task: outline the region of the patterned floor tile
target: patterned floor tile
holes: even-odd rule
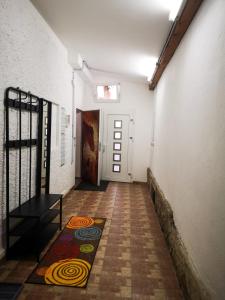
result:
[[[102,192],[72,191],[63,201],[63,223],[65,224],[72,215],[78,215],[98,217],[103,217],[107,218],[104,230],[95,259],[89,280],[88,285],[86,289],[25,284],[19,300],[44,300],[48,299],[55,300],[65,299],[92,300],[100,300],[104,299],[111,300],[133,299],[144,300],[174,300],[183,299],[178,283],[170,256],[168,251],[151,201],[149,197],[146,184],[132,184],[111,182],[106,192]],[[0,265],[0,280],[7,282],[24,282],[35,266],[35,262],[17,261],[2,261]]]

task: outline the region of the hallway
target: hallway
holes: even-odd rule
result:
[[[51,287],[39,285],[25,284],[19,300],[69,299],[132,299],[149,300],[182,299],[182,295],[176,278],[171,259],[169,254],[151,201],[149,195],[146,184],[130,184],[111,182],[106,192],[93,192],[73,191],[63,200],[63,225],[67,222],[70,216],[77,215],[85,215],[99,217],[106,217],[107,220],[96,256],[89,280],[88,285],[86,289],[57,287]],[[32,270],[35,265],[33,262],[9,261],[0,264],[0,281],[11,282],[24,282]]]
[[[24,283],[36,265],[35,261],[6,261],[5,256],[34,251],[38,257],[46,245],[50,245],[59,224],[49,223],[61,213],[62,204],[54,211],[49,211],[61,196],[63,200],[63,226],[71,216],[88,216],[107,218],[103,234],[86,289],[26,284],[19,300],[89,299],[154,299],[225,300],[225,161],[224,157],[225,149],[225,84],[225,0],[63,0],[0,0],[0,178],[0,282]],[[72,191],[76,177],[96,185],[102,181],[110,181],[107,192]]]

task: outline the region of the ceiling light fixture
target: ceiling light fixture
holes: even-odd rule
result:
[[[152,77],[156,67],[156,62],[157,64],[158,58],[156,57],[147,57],[143,59],[142,60],[139,66],[140,68],[140,74],[141,74],[146,77],[147,77],[147,81],[150,81]]]
[[[170,10],[169,19],[170,21],[174,21],[176,18],[178,14],[182,4],[183,0],[171,0],[169,1],[170,5]]]

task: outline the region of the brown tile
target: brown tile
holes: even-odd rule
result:
[[[91,272],[87,288],[85,289],[79,288],[26,284],[18,300],[47,300],[45,299],[58,300],[65,299],[70,300],[75,299],[84,300],[100,300],[105,299],[109,300],[126,299],[150,300],[183,299],[177,280],[171,259],[164,240],[152,203],[149,198],[147,184],[129,184],[125,183],[111,182],[106,192],[73,191],[63,200],[63,224],[65,224],[72,215],[86,215],[98,217],[106,217],[107,220]],[[35,262],[19,261],[6,261],[2,260],[0,266],[0,280],[8,282],[24,282],[36,264]]]

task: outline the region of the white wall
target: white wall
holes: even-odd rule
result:
[[[71,87],[72,71],[67,62],[67,52],[58,39],[46,23],[33,6],[28,0],[0,0],[0,102],[0,178],[0,198],[1,202],[0,225],[0,254],[2,250],[2,219],[4,215],[5,204],[4,199],[4,156],[3,152],[4,132],[4,107],[3,102],[5,89],[9,86],[13,86],[22,88],[65,107],[67,113],[71,115],[72,107],[72,85]],[[72,141],[71,136],[71,123],[67,130],[66,159],[66,163],[62,168],[60,165],[59,141],[53,140],[53,149],[51,163],[51,180],[50,191],[60,193],[66,191],[74,184],[75,170],[75,166],[71,162]],[[60,121],[58,117],[54,115],[53,122],[53,139],[55,139],[57,134],[56,130],[61,127],[56,126]]]
[[[225,295],[225,201],[225,58],[225,0],[205,0],[179,47],[163,75],[155,92],[154,99],[156,107],[155,124],[155,145],[152,160],[152,170],[174,211],[175,221],[177,226],[197,273],[211,293],[213,299],[224,299]]]
[[[150,147],[152,128],[153,102],[153,93],[149,91],[147,84],[143,84],[134,82],[105,73],[101,72],[92,72],[95,81],[101,83],[120,83],[121,87],[120,103],[96,103],[93,91],[87,84],[83,96],[82,109],[102,109],[104,117],[103,126],[105,131],[107,122],[106,115],[109,112],[123,113],[125,112],[133,112],[135,124],[133,150],[133,155],[132,159],[133,163],[132,172],[134,181],[146,182],[146,170],[149,165]]]

